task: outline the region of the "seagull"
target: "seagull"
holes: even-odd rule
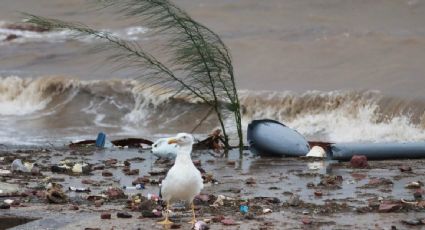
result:
[[[180,201],[186,201],[190,202],[192,211],[192,220],[188,223],[195,224],[196,222],[193,200],[195,196],[199,194],[203,187],[203,180],[200,172],[194,165],[191,159],[192,146],[194,142],[194,139],[192,135],[185,133],[179,133],[177,136],[168,140],[169,144],[177,143],[177,154],[174,165],[172,167],[168,172],[165,179],[162,181],[161,192],[162,198],[166,201],[167,209],[165,213],[165,220],[157,223],[164,225],[168,225],[172,224],[168,217],[168,212],[171,202]]]

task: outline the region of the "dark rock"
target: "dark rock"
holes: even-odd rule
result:
[[[139,169],[132,169],[134,170],[130,170],[124,173],[127,175],[139,175]]]
[[[10,209],[11,206],[10,205],[6,203],[2,203],[1,205],[0,203],[0,209]]]
[[[132,185],[143,184],[149,183],[150,181],[151,180],[147,177],[138,177],[138,178],[133,181],[132,180]]]
[[[105,213],[101,213],[101,219],[111,219],[111,213],[103,212]]]
[[[130,167],[131,164],[130,161],[126,160],[125,159],[124,164],[126,167]]]
[[[412,170],[412,168],[411,167],[406,165],[403,165],[399,167],[399,170],[402,172],[411,172]]]
[[[119,188],[114,187],[112,188],[108,188],[107,192],[106,190],[106,196],[107,194],[108,198],[112,200],[117,199],[127,199],[127,194],[126,196],[123,190]]]
[[[67,169],[67,168],[56,165],[52,165],[54,166],[51,166],[51,172],[60,173],[65,173],[70,170]]]
[[[312,224],[312,220],[311,219],[307,217],[303,217],[302,219],[302,223],[306,225],[308,225]]]
[[[74,210],[75,211],[79,210],[79,207],[76,205],[72,205],[70,208],[70,210]]]
[[[193,164],[198,167],[201,166],[201,160],[193,160]]]
[[[102,172],[102,176],[106,177],[110,177],[113,176],[113,173],[109,171],[105,170],[103,171]]]
[[[218,216],[216,216],[212,217],[212,221],[215,222],[221,222],[224,218],[225,220],[224,216],[220,215]]]
[[[351,166],[355,168],[364,168],[368,167],[367,157],[363,155],[355,155],[351,158],[350,162]]]
[[[418,219],[411,219],[407,220],[401,220],[402,223],[408,225],[414,226],[423,225],[422,221]]]
[[[118,160],[116,159],[109,159],[104,162],[106,166],[115,166],[113,165],[117,164]]]
[[[118,212],[117,215],[118,218],[132,218],[132,215],[127,212]]]
[[[150,210],[142,210],[141,213],[143,217],[148,218],[154,218],[157,216]]]
[[[236,223],[233,219],[229,218],[224,218],[226,219],[222,219],[220,222],[224,225],[236,225]]]
[[[294,194],[289,198],[288,203],[291,206],[295,206],[295,207],[300,205],[301,202],[300,199],[299,195],[295,194]]]
[[[254,178],[251,177],[249,178],[245,181],[246,184],[251,185],[256,184],[256,182]]]
[[[391,212],[399,210],[402,206],[398,203],[385,202],[379,205],[379,212]]]
[[[317,196],[322,196],[323,195],[322,191],[314,191],[314,195]]]
[[[100,170],[104,170],[105,169],[105,165],[95,165],[93,166],[92,167],[92,171]]]
[[[7,35],[7,37],[3,40],[6,41],[11,41],[16,39],[20,37],[21,36],[19,36],[15,34],[11,34]]]
[[[236,165],[236,161],[232,160],[228,160],[227,163],[227,165],[234,166]]]

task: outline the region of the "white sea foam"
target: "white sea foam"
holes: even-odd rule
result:
[[[76,34],[70,30],[52,31],[42,32],[14,29],[4,28],[9,24],[6,22],[0,22],[0,45],[6,39],[8,35],[17,35],[18,37],[10,42],[18,43],[37,42],[64,42],[73,38],[75,38],[80,41],[90,43],[95,41],[96,39],[89,37],[75,37],[72,35]],[[136,26],[138,27],[131,27],[120,29],[113,30],[109,29],[100,30],[102,31],[109,32],[114,35],[125,40],[136,41],[142,38],[144,34],[149,30],[144,27]]]

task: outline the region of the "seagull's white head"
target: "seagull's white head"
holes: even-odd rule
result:
[[[194,139],[192,135],[187,133],[179,133],[176,137],[169,139],[168,142],[170,144],[176,143],[178,146],[183,147],[192,147],[193,143],[194,143]]]

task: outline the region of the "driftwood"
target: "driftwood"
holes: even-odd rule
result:
[[[136,148],[141,147],[141,144],[151,145],[154,143],[151,141],[146,139],[140,138],[125,138],[127,139],[122,139],[110,141],[115,146],[117,146],[122,147],[127,146],[130,148]],[[71,148],[82,147],[93,146],[96,144],[96,140],[82,140],[84,141],[74,142],[70,143],[69,146]]]

